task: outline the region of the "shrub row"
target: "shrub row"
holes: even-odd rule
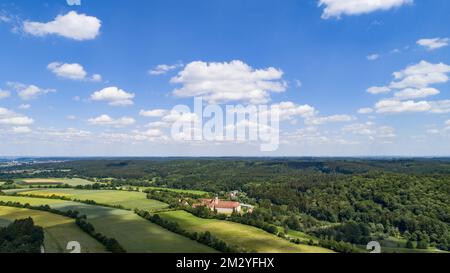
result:
[[[106,247],[107,250],[113,253],[126,253],[125,249],[121,246],[117,240],[113,238],[109,238],[105,236],[100,233],[95,232],[95,230],[94,226],[83,218],[77,218],[76,220],[76,224],[85,232],[94,238]]]
[[[82,215],[77,211],[70,210],[66,211],[62,211],[54,209],[47,205],[36,206],[32,206],[28,203],[22,204],[18,202],[14,202],[8,201],[9,202],[0,201],[0,206],[3,206],[29,209],[43,211],[62,216],[71,218],[76,219],[76,224],[85,232],[105,246],[107,250],[113,253],[124,253],[126,252],[120,244],[113,238],[109,238],[105,236],[100,233],[95,232],[94,226],[87,221],[87,217],[84,215]]]
[[[226,253],[246,253],[245,249],[235,246],[231,246],[221,240],[217,238],[208,231],[203,233],[191,232],[182,229],[178,223],[162,219],[158,214],[151,215],[149,212],[141,210],[135,210],[135,213],[143,218],[169,230],[173,232],[189,238],[198,242],[204,244],[221,252]]]
[[[47,196],[43,196],[30,194],[21,194],[20,197],[37,198],[41,198],[57,200],[69,201],[91,205],[106,207],[110,207],[111,208],[127,210],[126,208],[125,208],[121,205],[112,205],[99,203],[93,200],[82,200],[68,197],[64,196],[60,196],[55,194]]]

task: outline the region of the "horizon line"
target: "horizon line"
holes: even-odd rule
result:
[[[426,156],[404,155],[379,155],[375,156],[367,155],[332,156],[334,155],[328,156],[180,156],[118,156],[29,156],[25,155],[11,156],[6,156],[0,155],[0,159],[9,159],[32,158],[48,158],[61,159],[66,158],[70,159],[85,158],[103,158],[101,159],[110,158],[143,158],[141,159],[150,158],[275,158],[273,159],[280,158],[423,158],[427,159],[438,158],[450,158],[450,155],[445,156],[431,155]]]

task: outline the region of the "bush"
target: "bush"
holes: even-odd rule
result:
[[[69,210],[65,212],[54,209],[47,205],[37,206],[32,206],[29,204],[23,204],[16,202],[8,202],[0,201],[0,206],[4,206],[20,208],[24,208],[36,210],[43,211],[71,218],[76,219],[75,223],[85,232],[87,233],[105,246],[107,250],[116,253],[122,253],[126,252],[122,247],[116,240],[112,238],[108,238],[99,233],[95,233],[95,229],[92,224],[88,223],[86,215],[82,215],[77,211]]]
[[[417,244],[417,249],[428,249],[428,242],[424,241],[419,241]]]

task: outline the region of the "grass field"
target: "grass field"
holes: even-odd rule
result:
[[[104,246],[78,228],[73,219],[45,212],[33,210],[0,206],[0,224],[3,219],[3,225],[10,223],[18,219],[22,219],[30,217],[34,220],[35,224],[44,228],[45,236],[44,245],[47,253],[60,253],[71,252],[66,249],[67,243],[71,241],[76,241],[80,243],[82,253],[101,253],[106,252]]]
[[[302,243],[306,243],[307,244],[311,239],[314,243],[318,243],[318,238],[314,237],[302,232],[294,230],[289,230],[287,234],[286,235],[290,238],[295,239],[299,239]],[[284,228],[280,227],[277,227],[278,231],[279,232],[283,232],[284,234]]]
[[[47,204],[51,207],[63,211],[72,210],[76,210],[88,216],[88,220],[93,224],[97,231],[109,237],[115,238],[128,252],[133,253],[213,253],[217,251],[187,238],[171,232],[140,217],[130,211],[89,205],[68,201],[39,198],[34,198],[10,196],[0,196],[0,201],[4,201],[19,202],[23,204],[28,203],[33,206],[43,205]]]
[[[218,238],[226,242],[231,245],[238,245],[250,251],[261,253],[330,253],[333,251],[323,248],[305,245],[297,245],[289,242],[276,236],[254,227],[231,222],[212,219],[203,219],[195,216],[184,211],[171,211],[159,213],[160,216],[164,219],[176,222],[185,229],[191,232],[202,232],[209,231]]]
[[[20,192],[19,195],[26,195],[28,194],[46,197],[54,195],[67,197],[72,199],[85,200],[92,200],[100,204],[113,205],[120,205],[128,209],[133,209],[137,208],[143,210],[147,210],[152,211],[164,209],[168,207],[168,204],[155,200],[148,200],[145,193],[137,192],[106,190],[87,190],[65,189],[39,189],[39,190]]]
[[[31,186],[31,185],[35,186],[36,185],[61,185],[66,184],[72,186],[82,186],[94,184],[94,182],[88,180],[77,178],[71,178],[73,179],[67,178],[33,178],[31,179],[19,179],[15,180],[20,184]]]
[[[22,188],[17,188],[13,189],[3,190],[3,194],[4,193],[8,195],[11,195],[16,194],[22,192],[29,192],[39,190],[36,188],[37,189],[24,188],[20,187]]]
[[[128,238],[123,241],[123,246],[127,249],[131,249],[135,248],[138,252],[173,253],[216,253],[217,251],[180,235],[171,232],[157,225],[145,220],[134,214],[127,214],[120,217],[109,216],[92,220],[91,223],[100,230],[107,231],[112,236],[116,238]],[[150,248],[150,252],[146,250]]]

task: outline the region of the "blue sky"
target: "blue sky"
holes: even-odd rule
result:
[[[375,5],[373,0],[266,0],[124,1],[81,0],[79,5],[69,5],[66,0],[42,1],[4,1],[0,6],[0,155],[71,156],[344,156],[400,155],[405,156],[450,156],[450,114],[449,81],[450,69],[449,24],[450,1],[445,0],[381,0]],[[174,141],[170,136],[171,108],[179,104],[193,106],[194,94],[202,94],[208,104],[261,104],[276,105],[282,108],[279,149],[269,153],[260,151],[260,147],[254,143],[210,141]]]

